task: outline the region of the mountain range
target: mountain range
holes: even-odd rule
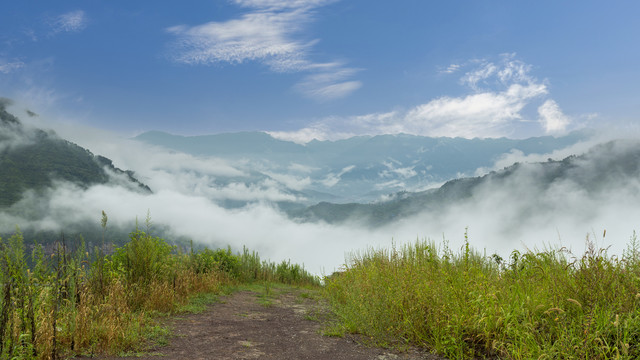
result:
[[[591,131],[574,132],[562,137],[545,136],[519,140],[503,138],[491,139],[438,138],[401,134],[395,135],[361,136],[335,141],[313,141],[303,144],[280,140],[262,132],[246,132],[199,136],[181,136],[155,131],[141,134],[134,139],[147,143],[196,156],[219,158],[238,166],[244,163],[248,176],[242,179],[227,179],[218,176],[212,185],[221,185],[240,180],[246,185],[258,184],[266,179],[279,183],[284,190],[298,198],[298,203],[309,205],[324,201],[342,203],[375,201],[386,195],[400,191],[419,191],[439,185],[449,180],[466,176],[474,176],[479,169],[492,167],[497,159],[507,153],[518,152],[523,155],[544,154],[567,147],[589,138]]]
[[[436,213],[441,212],[450,206],[463,203],[476,197],[482,198],[491,193],[499,193],[515,202],[523,199],[523,191],[533,195],[539,200],[547,197],[553,188],[565,189],[564,193],[556,195],[572,196],[568,192],[580,192],[581,196],[594,197],[612,189],[628,187],[640,178],[640,142],[635,140],[616,140],[595,146],[586,153],[578,156],[573,155],[557,161],[552,159],[539,163],[517,163],[498,171],[493,171],[483,176],[454,179],[437,188],[419,192],[399,192],[390,196],[387,200],[365,204],[359,203],[337,204],[324,202],[308,207],[303,210],[290,211],[288,215],[301,221],[322,221],[333,224],[357,221],[368,226],[382,226],[395,220],[408,218],[423,212]],[[544,209],[540,201],[535,204],[530,204],[532,208],[537,206],[539,211]]]
[[[435,138],[406,135],[362,136],[338,141],[317,141],[301,144],[276,139],[266,133],[252,132],[189,137],[157,132],[142,133],[136,140],[178,152],[190,154],[206,162],[220,159],[240,170],[232,175],[204,176],[213,190],[240,183],[250,186],[272,186],[277,183],[280,190],[293,195],[295,200],[275,201],[270,204],[296,222],[322,222],[332,224],[355,222],[373,228],[412,217],[422,213],[439,214],[474,201],[483,202],[499,193],[506,202],[520,202],[518,217],[551,207],[553,197],[560,199],[575,193],[582,197],[599,196],[610,189],[623,188],[633,192],[633,186],[640,177],[640,142],[633,140],[617,140],[595,146],[586,153],[538,163],[518,163],[477,176],[479,169],[490,169],[505,154],[546,154],[578,143],[589,138],[591,132],[583,131],[560,137],[541,137],[519,140],[501,138],[491,139]],[[4,99],[0,102],[0,211],[8,213],[27,191],[36,192],[54,188],[59,180],[77,185],[81,191],[98,184],[108,184],[141,194],[152,194],[151,189],[136,178],[134,171],[117,169],[111,160],[59,137],[54,132],[28,127],[5,109],[9,102]],[[253,201],[219,197],[209,200],[224,208],[241,208]],[[197,196],[215,193],[211,190]]]

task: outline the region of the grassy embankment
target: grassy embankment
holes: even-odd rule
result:
[[[640,246],[634,234],[622,257],[608,256],[605,250],[598,250],[591,244],[583,255],[575,256],[565,249],[521,253],[515,250],[506,262],[498,256],[484,256],[469,247],[468,238],[462,250],[454,254],[445,244],[439,247],[432,242],[420,241],[401,249],[371,250],[352,256],[345,272],[327,279],[325,292],[340,321],[330,331],[338,335],[347,332],[364,334],[380,345],[395,346],[409,344],[426,347],[452,359],[461,359],[490,357],[504,359],[640,359]]]
[[[318,279],[297,265],[286,262],[278,264],[260,260],[258,254],[245,250],[239,254],[234,254],[229,250],[204,250],[197,252],[181,253],[167,242],[144,231],[137,229],[130,234],[130,241],[111,255],[105,257],[98,248],[90,254],[83,244],[70,254],[68,245],[61,241],[55,254],[46,257],[41,246],[36,245],[32,254],[26,254],[24,240],[19,231],[4,241],[0,238],[0,359],[54,359],[76,354],[108,353],[113,354],[139,350],[149,337],[166,333],[154,320],[159,314],[172,312],[184,307],[193,298],[197,302],[208,298],[202,294],[218,293],[231,286],[256,282],[276,282],[298,285],[318,285]],[[106,215],[103,214],[103,227],[106,227]],[[26,265],[29,255],[31,266]]]

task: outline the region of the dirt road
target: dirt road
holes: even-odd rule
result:
[[[306,290],[287,287],[280,287],[267,291],[257,291],[253,289],[242,290],[220,298],[220,302],[210,305],[204,313],[178,316],[170,320],[168,324],[172,330],[172,334],[167,345],[153,349],[147,354],[136,358],[153,360],[164,359],[188,360],[203,359],[336,359],[375,359],[379,360],[394,359],[420,359],[443,360],[443,358],[413,350],[401,352],[359,345],[354,337],[331,337],[322,335],[323,325],[320,321],[326,313],[316,295]],[[104,360],[132,358],[103,357]]]

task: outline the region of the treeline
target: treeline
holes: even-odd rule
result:
[[[129,235],[130,241],[106,256],[99,246],[90,251],[82,241],[72,252],[62,236],[52,255],[45,255],[42,246],[36,245],[30,254],[26,253],[24,238],[19,231],[7,239],[0,239],[0,358],[41,359],[56,359],[76,354],[117,353],[136,349],[156,327],[152,315],[161,312],[171,312],[195,294],[205,292],[219,292],[228,285],[258,281],[268,281],[299,285],[318,285],[320,280],[298,265],[285,262],[278,264],[261,260],[257,253],[246,250],[235,255],[230,249],[191,251],[184,252],[162,239],[137,228]],[[102,221],[106,227],[106,214]]]

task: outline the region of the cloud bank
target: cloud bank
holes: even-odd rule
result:
[[[619,253],[637,225],[640,214],[637,204],[640,199],[640,181],[621,178],[595,193],[587,192],[571,179],[557,183],[544,191],[539,188],[536,181],[543,173],[538,165],[525,166],[506,184],[488,184],[476,190],[471,198],[462,202],[449,203],[438,212],[426,211],[373,230],[355,221],[340,225],[330,225],[323,223],[301,223],[290,219],[271,203],[291,195],[284,191],[280,183],[265,181],[253,188],[242,185],[242,178],[248,175],[241,163],[231,163],[222,159],[196,157],[121,139],[108,134],[76,128],[59,131],[68,138],[68,131],[76,131],[71,140],[81,138],[92,151],[110,157],[119,168],[136,169],[136,176],[152,188],[155,193],[147,195],[113,184],[93,186],[85,190],[67,183],[59,183],[42,194],[27,193],[23,200],[14,206],[15,214],[30,214],[38,218],[34,221],[26,221],[15,215],[0,214],[0,223],[5,231],[11,231],[17,223],[23,228],[60,230],[77,223],[99,223],[101,211],[107,212],[111,226],[130,227],[134,218],[143,218],[149,210],[154,223],[170,227],[169,236],[187,237],[210,246],[230,246],[239,250],[245,245],[260,252],[263,257],[277,261],[289,259],[305,264],[306,268],[315,273],[330,273],[344,264],[346,253],[381,246],[401,245],[419,238],[429,238],[437,242],[446,239],[454,251],[463,245],[465,228],[469,229],[471,243],[475,248],[506,257],[513,249],[540,248],[548,244],[567,245],[577,252],[582,250],[586,234],[600,234],[607,228],[608,239],[598,244],[604,246],[614,243],[611,251]],[[291,179],[280,179],[302,187],[310,168],[304,165],[291,164]],[[232,209],[219,205],[220,198],[252,199],[252,204]],[[600,158],[584,165],[584,171],[598,174],[598,168],[589,169],[594,164],[607,164],[608,158]],[[412,168],[399,168],[390,160],[387,164],[388,171],[411,175]],[[353,169],[347,167],[324,180],[331,184]],[[519,157],[514,152],[497,161],[507,161]],[[233,180],[223,184],[215,182],[221,177]],[[537,154],[544,159],[553,154]],[[625,150],[617,149],[611,157]]]
[[[538,166],[524,167],[509,183],[498,185],[488,184],[476,190],[472,198],[463,202],[450,204],[438,212],[425,212],[373,230],[354,222],[341,225],[330,225],[323,223],[299,223],[290,219],[267,202],[260,202],[237,209],[225,209],[198,191],[190,191],[182,185],[171,189],[171,184],[178,184],[189,180],[177,173],[174,180],[151,195],[140,194],[117,186],[101,185],[83,189],[67,184],[59,184],[43,195],[30,194],[16,206],[25,209],[38,209],[43,216],[37,221],[24,225],[47,229],[60,229],[78,222],[98,222],[102,209],[108,213],[111,226],[130,226],[133,218],[143,218],[149,210],[154,223],[169,226],[173,235],[190,237],[196,242],[212,246],[231,246],[237,250],[245,245],[260,252],[262,256],[278,261],[285,259],[304,263],[309,270],[316,273],[329,273],[341,266],[346,253],[374,247],[400,246],[419,238],[429,238],[439,243],[444,237],[454,251],[462,246],[465,228],[468,228],[472,246],[488,254],[497,253],[506,258],[513,249],[542,248],[549,244],[567,246],[579,253],[584,247],[585,236],[590,233],[603,247],[613,243],[612,253],[620,253],[636,225],[640,212],[636,205],[640,198],[640,181],[616,183],[597,193],[588,193],[571,180],[560,182],[541,192],[536,181],[541,173]],[[21,224],[19,218],[2,216],[1,223]],[[609,237],[605,242],[598,237],[605,228]]]

